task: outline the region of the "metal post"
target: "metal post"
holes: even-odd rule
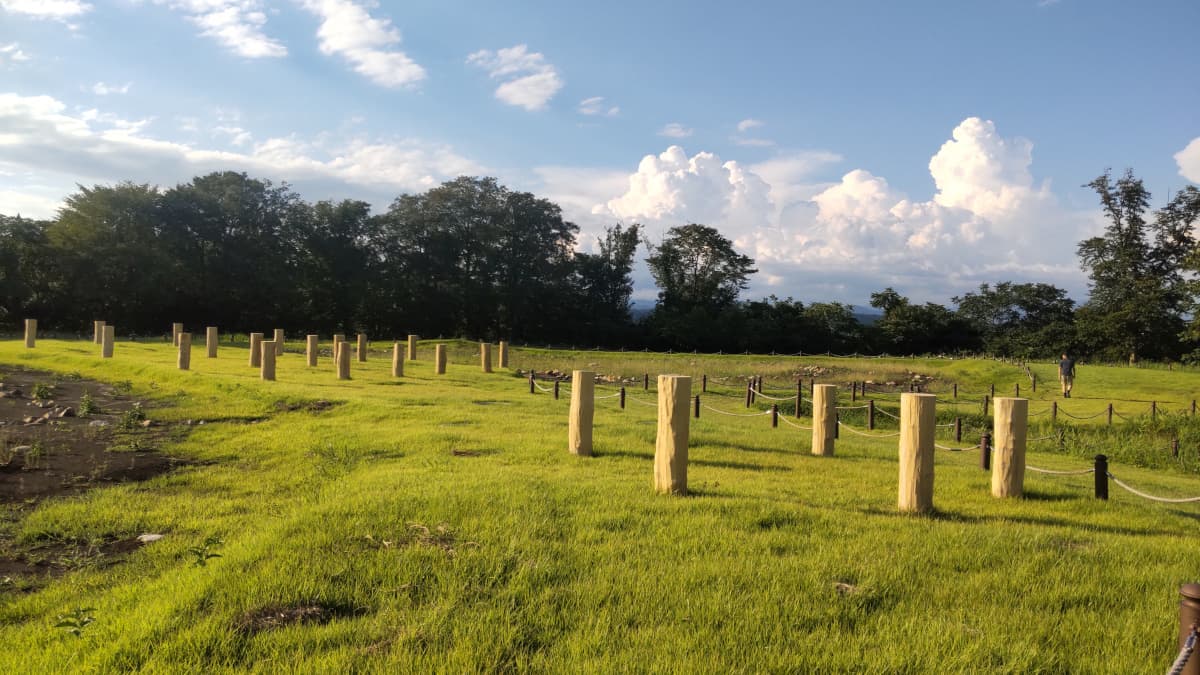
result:
[[[875,426],[875,400],[868,400],[867,415],[867,422],[868,430],[874,430]]]
[[[772,428],[778,428],[778,420],[779,416],[778,411],[778,404],[772,404]]]
[[[955,442],[961,442],[962,438],[962,422],[961,417],[955,417],[954,427],[955,433]]]
[[[694,416],[697,420],[700,418],[701,400],[700,395],[696,394],[694,398]]]
[[[1095,498],[1104,500],[1108,500],[1108,478],[1107,457],[1101,453],[1095,456],[1094,474],[1095,482]]]
[[[554,383],[554,390],[553,395],[555,400],[558,400],[560,396],[560,382],[556,379]]]
[[[626,390],[624,386],[620,387],[619,404],[620,409],[625,409],[626,399]]]
[[[990,471],[991,465],[991,434],[985,433],[981,436],[980,445],[980,453],[981,451],[980,462],[981,468],[986,471]]]
[[[1200,584],[1191,583],[1181,586],[1179,591],[1181,596],[1180,609],[1179,645],[1182,650],[1188,638],[1200,627]],[[1194,653],[1185,668],[1181,671],[1179,675],[1200,675],[1200,655]]]

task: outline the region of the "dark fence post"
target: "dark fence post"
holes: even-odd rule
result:
[[[1014,397],[1020,398],[1020,384],[1019,382],[1014,385]]]
[[[694,416],[697,420],[700,418],[701,400],[700,395],[695,395],[694,400]]]
[[[702,393],[707,393],[707,376],[705,373],[702,377]]]
[[[991,398],[995,398],[995,385],[994,383],[990,385],[990,396]]]
[[[1051,419],[1052,423],[1056,423],[1058,414],[1058,406],[1057,401],[1052,401],[1051,414]]]
[[[985,417],[988,413],[989,401],[989,396],[984,394],[983,403],[983,414]]]
[[[1095,498],[1104,500],[1108,500],[1108,473],[1107,456],[1098,453],[1095,457],[1094,475],[1095,479]]]
[[[777,428],[779,415],[778,410],[778,404],[772,404],[772,428]]]
[[[981,454],[980,459],[980,465],[983,470],[988,471],[991,467],[991,436],[989,433],[985,433],[981,436],[980,445]]]
[[[648,387],[649,381],[648,373],[644,373],[644,380],[643,385],[644,391],[648,391]]]
[[[868,400],[867,417],[867,422],[868,430],[874,430],[875,426],[875,400]]]
[[[852,381],[852,402],[857,402],[858,386],[857,381]]]
[[[556,379],[554,383],[554,399],[557,400],[560,398],[560,382]]]
[[[1031,378],[1031,386],[1032,392],[1036,393],[1037,381],[1036,375],[1032,375]]]
[[[531,371],[529,378],[529,394],[536,394],[535,385],[535,378],[533,373]]]
[[[833,436],[834,439],[838,439],[840,435],[840,413],[835,413]]]
[[[1196,416],[1197,410],[1197,402],[1194,398],[1191,403],[1191,414],[1193,417]]]
[[[1157,413],[1157,405],[1156,401],[1152,401],[1151,408],[1151,414],[1152,420],[1156,419]]]
[[[749,380],[746,385],[745,400],[745,406],[747,409],[751,407],[752,385]]]
[[[1173,457],[1178,458],[1179,454],[1179,442],[1178,438],[1174,438],[1171,445],[1172,453]]]
[[[962,439],[962,424],[961,417],[955,417],[954,425],[955,441],[960,443]]]
[[[1113,415],[1113,404],[1109,403],[1107,407],[1107,425],[1110,426],[1112,425]]]
[[[958,398],[958,384],[954,382],[953,387],[953,397],[956,401]]]
[[[626,399],[626,390],[623,385],[620,389],[619,403],[621,409],[625,409]]]

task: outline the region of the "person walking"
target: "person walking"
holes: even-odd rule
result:
[[[1058,365],[1060,381],[1064,398],[1070,398],[1075,374],[1075,361],[1064,352]]]

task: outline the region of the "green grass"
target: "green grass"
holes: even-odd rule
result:
[[[0,362],[131,384],[155,421],[207,420],[166,450],[196,463],[149,482],[98,489],[76,498],[10,508],[0,533],[18,547],[46,540],[120,539],[149,532],[167,535],[116,566],[89,564],[30,593],[0,589],[0,663],[10,672],[351,672],[599,671],[714,672],[1135,672],[1164,670],[1176,654],[1177,587],[1200,576],[1195,557],[1199,505],[1151,504],[1113,487],[1109,502],[1092,499],[1091,477],[1027,477],[1025,499],[995,500],[975,452],[938,452],[934,516],[896,514],[896,441],[841,434],[835,457],[813,457],[808,434],[758,418],[703,417],[692,425],[688,497],[656,496],[650,487],[655,425],[652,407],[597,402],[594,458],[576,458],[566,453],[567,396],[530,395],[525,381],[509,373],[481,374],[474,344],[454,343],[448,375],[432,375],[430,340],[399,381],[390,377],[390,357],[380,351],[340,383],[328,358],[310,371],[294,344],[278,363],[278,382],[264,384],[246,364],[246,349],[223,345],[216,361],[194,349],[191,372],[177,372],[169,345],[119,342],[114,360],[101,360],[91,343],[41,340],[32,352],[13,342],[0,343]],[[834,367],[821,381],[901,378],[908,371],[934,375],[933,389],[1005,393],[1029,380],[1014,366],[991,361],[802,359],[515,350],[511,368],[586,368],[613,375],[709,374],[712,407],[743,413],[741,376],[764,374],[772,391],[788,389],[804,366]],[[1113,473],[1151,493],[1185,496],[1200,494],[1194,463],[1120,456],[1120,448],[1171,432],[1195,433],[1190,418],[1166,415],[1107,429],[1102,417],[1072,426],[1068,434],[1088,451],[1033,444],[1028,462],[1055,470],[1087,467],[1096,447],[1110,450]],[[1198,373],[1081,366],[1075,398],[1060,404],[1081,415],[1102,411],[1110,399],[1129,415],[1151,399],[1182,410],[1200,388]],[[256,632],[245,630],[245,617],[266,607],[322,606],[333,619]],[[1034,412],[1055,400],[1051,366],[1039,366]],[[80,607],[95,619],[77,637],[54,625]],[[215,536],[217,557],[197,566],[194,550]],[[981,428],[987,421],[965,400],[957,413]],[[320,413],[296,405],[319,398],[339,404]],[[944,400],[940,420],[957,414]]]

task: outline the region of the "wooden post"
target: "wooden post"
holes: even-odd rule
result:
[[[393,346],[392,363],[392,377],[403,377],[404,373],[404,349],[402,345],[399,341],[395,341]]]
[[[595,373],[588,371],[575,370],[572,374],[572,385],[569,418],[568,448],[571,454],[582,456],[592,456],[592,433],[594,413],[594,387]]]
[[[858,388],[857,381],[852,381],[852,403],[857,401],[858,395]]]
[[[1051,412],[1051,417],[1052,425],[1057,422],[1058,412],[1058,405],[1057,401],[1052,401]]]
[[[360,332],[357,336],[357,361],[362,363],[367,361],[367,335]]]
[[[24,325],[25,325],[24,342],[26,348],[35,349],[37,332],[37,319],[26,319]]]
[[[1031,389],[1034,394],[1037,390],[1037,377],[1034,373],[1031,377]]]
[[[795,408],[795,417],[799,419],[802,415],[802,395],[803,387],[802,380],[798,379],[796,385]]]
[[[338,358],[341,343],[345,342],[345,334],[333,334],[333,347],[332,352],[335,369],[337,368]]]
[[[350,349],[345,341],[337,343],[335,358],[337,373],[338,380],[347,380],[351,379],[350,372]]]
[[[834,437],[836,426],[836,419],[837,389],[836,385],[822,384],[814,388],[812,399],[813,415],[812,455],[832,456],[834,452]]]
[[[183,332],[184,324],[182,323],[172,323],[172,340],[173,346],[178,347],[179,343],[179,335]]]
[[[553,389],[553,396],[554,400],[559,400],[560,396],[560,381],[557,379],[555,379]]]
[[[648,391],[648,387],[649,381],[648,373],[644,373],[644,391]]]
[[[698,393],[694,398],[694,417],[698,420],[700,417],[701,403],[701,399]]]
[[[1193,417],[1196,416],[1197,410],[1197,402],[1194,398],[1191,402],[1191,414]]]
[[[277,328],[274,330],[272,342],[273,342],[276,356],[281,356],[283,353],[283,349],[285,341],[285,329]]]
[[[498,366],[503,369],[507,369],[509,366],[509,353],[507,341],[500,341],[498,348]]]
[[[1174,438],[1171,445],[1172,455],[1174,458],[1178,458],[1179,454],[1179,442],[1178,438]]]
[[[309,367],[316,367],[318,364],[319,335],[309,334],[306,337],[306,365]]]
[[[772,424],[772,428],[777,428],[779,423],[779,415],[778,404],[773,404],[771,410]],[[699,416],[699,397],[698,395],[696,400],[697,406],[697,419]]]
[[[936,396],[931,394],[902,394],[900,404],[899,474],[898,509],[903,512],[926,513],[933,510],[934,469],[934,449],[936,425]]]
[[[409,334],[407,337],[407,359],[410,361],[417,361],[417,343],[419,339],[419,336],[414,334]]]
[[[990,386],[990,398],[993,399],[995,398],[995,385],[993,382]],[[986,410],[985,413],[986,415]]]
[[[445,344],[439,344],[435,346],[435,375],[444,375],[446,372],[447,363],[446,346]]]
[[[101,354],[102,358],[113,358],[115,338],[115,327],[106,323],[103,328],[102,341],[102,350]]]
[[[961,417],[955,417],[954,425],[955,441],[960,443],[962,439],[962,422]]]
[[[657,493],[687,494],[687,475],[689,428],[688,404],[690,400],[691,377],[678,375],[659,375],[658,380],[658,419],[654,468],[654,482]]]
[[[106,322],[102,320],[94,321],[94,343],[100,345],[103,341],[103,328]]]
[[[1113,404],[1110,402],[1107,407],[1107,425],[1111,426],[1113,422],[1113,414],[1114,416],[1113,408]]]
[[[206,346],[207,358],[217,358],[219,338],[218,328],[214,326],[208,326],[206,329]]]
[[[1108,500],[1108,468],[1106,455],[1100,454],[1095,456],[1094,471],[1094,482],[1095,498],[1103,500]]]
[[[983,400],[983,414],[985,417],[988,413],[989,405],[989,400],[990,400],[988,395],[984,395]]]
[[[1157,411],[1157,405],[1156,401],[1152,401],[1151,408],[1151,416],[1152,420],[1156,419]]]
[[[991,434],[985,432],[981,435],[980,444],[980,465],[983,470],[989,471],[991,467]]]
[[[707,375],[705,374],[703,375],[702,376],[702,393],[707,393]]]
[[[1190,583],[1181,586],[1179,591],[1181,596],[1179,618],[1179,637],[1178,644],[1181,649],[1185,647],[1188,640],[1196,630],[1200,628],[1200,584]],[[1194,653],[1184,669],[1180,671],[1180,675],[1200,675],[1200,656]]]
[[[276,377],[277,342],[273,341],[263,341],[261,344],[261,363],[260,376],[262,381],[274,381]]]
[[[956,401],[958,398],[958,384],[954,382],[953,387],[953,397]]]
[[[994,441],[994,459],[992,473],[992,495],[999,498],[1010,497],[1019,497],[1023,495],[1023,485],[1028,424],[1028,399],[1002,397],[995,400],[993,435]]]
[[[257,368],[261,368],[261,344],[263,341],[264,334],[260,332],[250,333],[249,358],[249,363],[250,367]]]
[[[484,342],[479,342],[481,365],[481,371],[484,373],[491,373],[493,372],[491,360],[491,347],[490,343]]]
[[[186,371],[190,369],[191,345],[191,333],[181,333],[177,336],[178,342],[177,369]]]
[[[868,400],[867,409],[867,424],[868,430],[875,430],[875,401],[873,400]]]
[[[1020,398],[1020,384],[1019,382],[1014,385],[1014,398]]]
[[[620,389],[619,404],[621,410],[625,409],[626,399],[626,389],[623,385]]]
[[[756,402],[758,391],[758,377],[752,376],[749,382],[749,400],[748,407]]]

